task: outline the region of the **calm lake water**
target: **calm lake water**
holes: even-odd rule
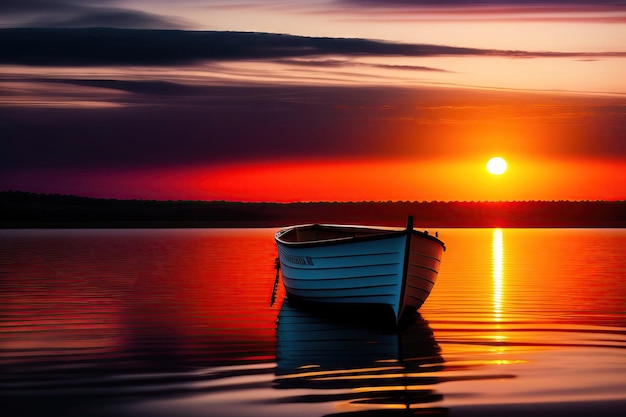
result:
[[[556,416],[621,415],[626,408],[626,229],[439,229],[439,235],[447,247],[439,279],[429,299],[408,327],[395,331],[304,311],[288,304],[280,285],[275,306],[269,307],[274,279],[275,229],[203,229],[121,230],[0,230],[0,407],[3,416],[343,416],[347,417],[428,415],[471,416]]]

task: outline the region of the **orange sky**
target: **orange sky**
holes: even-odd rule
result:
[[[465,200],[626,200],[626,91],[625,74],[626,14],[621,1],[609,1],[600,5],[581,1],[525,2],[495,0],[487,5],[451,0],[441,2],[421,1],[332,0],[320,2],[272,1],[212,1],[202,5],[190,0],[173,3],[147,0],[133,0],[111,9],[82,0],[66,0],[71,5],[52,17],[39,2],[25,2],[12,7],[0,6],[0,35],[10,46],[0,58],[0,189],[119,198],[232,200],[236,201]],[[486,161],[497,154],[509,162],[509,170],[499,178],[486,173]],[[105,48],[112,42],[125,48]]]
[[[462,160],[404,161],[311,161],[292,163],[283,161],[189,169],[146,171],[138,175],[133,175],[132,186],[143,191],[149,198],[222,200],[235,201],[388,201],[451,201],[552,200],[623,199],[623,184],[617,179],[626,178],[626,169],[621,161],[564,161],[519,159],[514,157],[508,158],[508,172],[499,176],[489,174],[485,168],[486,158]],[[107,176],[108,180],[101,178],[105,190],[124,180],[118,176],[114,178]],[[615,181],[605,181],[612,177]]]

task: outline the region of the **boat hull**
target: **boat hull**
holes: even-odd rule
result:
[[[316,304],[381,305],[390,306],[397,323],[405,311],[418,309],[429,295],[436,281],[444,246],[438,239],[411,229],[404,231],[383,233],[363,238],[328,240],[320,242],[291,243],[280,240],[281,231],[276,237],[284,287],[289,298]]]

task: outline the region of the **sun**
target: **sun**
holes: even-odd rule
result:
[[[493,175],[500,175],[506,172],[507,168],[507,162],[503,158],[499,157],[493,157],[487,162],[486,167],[487,171]]]

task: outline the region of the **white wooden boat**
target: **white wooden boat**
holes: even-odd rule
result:
[[[413,229],[413,218],[409,217],[405,229],[378,227],[313,224],[289,227],[276,233],[275,240],[277,244],[283,280],[287,295],[290,299],[323,304],[370,305],[383,305],[391,307],[397,324],[405,313],[419,308],[429,295],[436,281],[445,247],[444,243],[435,236]]]

